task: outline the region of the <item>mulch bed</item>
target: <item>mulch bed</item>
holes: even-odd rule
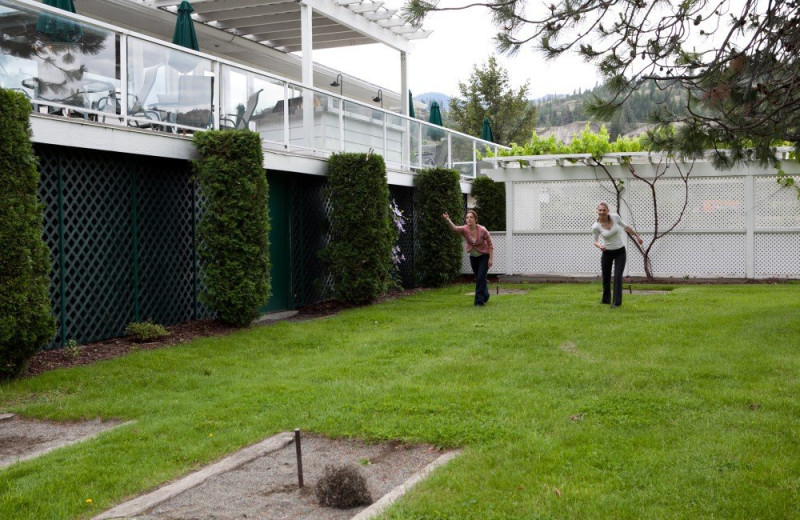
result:
[[[93,363],[126,355],[135,350],[147,350],[163,348],[188,342],[200,338],[230,334],[241,329],[227,325],[216,319],[203,319],[166,327],[170,335],[159,340],[148,342],[137,342],[131,337],[114,338],[81,345],[76,349],[59,348],[39,351],[31,360],[22,377],[34,376],[54,369],[93,364]],[[357,306],[340,302],[334,300],[329,300],[298,308],[298,314],[288,319],[290,321],[300,321],[334,315],[343,310]],[[413,294],[424,289],[412,289],[391,293],[381,298],[379,302]]]

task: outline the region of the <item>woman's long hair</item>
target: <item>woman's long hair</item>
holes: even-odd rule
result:
[[[598,204],[598,208],[599,206],[603,206],[607,209],[607,214],[606,218],[609,219],[606,221],[611,221],[610,212],[610,208],[608,203],[604,201],[600,201]],[[597,222],[601,222],[600,217],[599,215],[597,218]]]

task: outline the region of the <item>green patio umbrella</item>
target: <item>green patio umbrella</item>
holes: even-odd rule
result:
[[[481,134],[481,139],[487,141],[494,142],[493,131],[492,133],[491,123],[488,117],[484,117]]]
[[[433,124],[441,127],[443,124],[438,102],[435,101],[431,103],[430,110],[429,122]],[[428,137],[433,140],[439,141],[445,136],[445,132],[440,129],[432,127],[428,127],[427,132]]]
[[[409,111],[408,113],[409,117],[413,118],[417,117],[415,115],[413,100],[413,96],[412,93],[409,88],[408,94],[409,104]]]
[[[83,35],[83,31],[81,25],[77,22],[49,14],[40,14],[37,20],[36,30],[39,35],[43,35],[53,42],[64,43],[74,43],[80,41]],[[61,9],[72,13],[76,13],[75,7],[72,0],[43,0],[43,4]]]
[[[180,5],[177,12],[178,13],[176,25],[172,41],[172,43],[194,50],[199,50],[199,46],[195,31],[191,14],[194,10],[189,1],[183,0]]]

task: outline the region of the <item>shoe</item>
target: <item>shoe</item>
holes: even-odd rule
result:
[[[488,302],[490,298],[490,294],[487,294],[485,298],[484,303],[488,303]]]

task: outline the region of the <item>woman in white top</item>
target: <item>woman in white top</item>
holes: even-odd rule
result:
[[[608,204],[604,202],[599,202],[597,209],[598,220],[592,225],[592,232],[594,240],[594,246],[602,251],[601,263],[603,292],[601,303],[609,304],[613,307],[621,306],[622,301],[622,277],[626,262],[625,233],[631,234],[640,245],[644,242],[637,232],[621,220],[619,215],[610,213]],[[614,287],[613,302],[611,298],[610,283],[612,265],[614,266]]]

